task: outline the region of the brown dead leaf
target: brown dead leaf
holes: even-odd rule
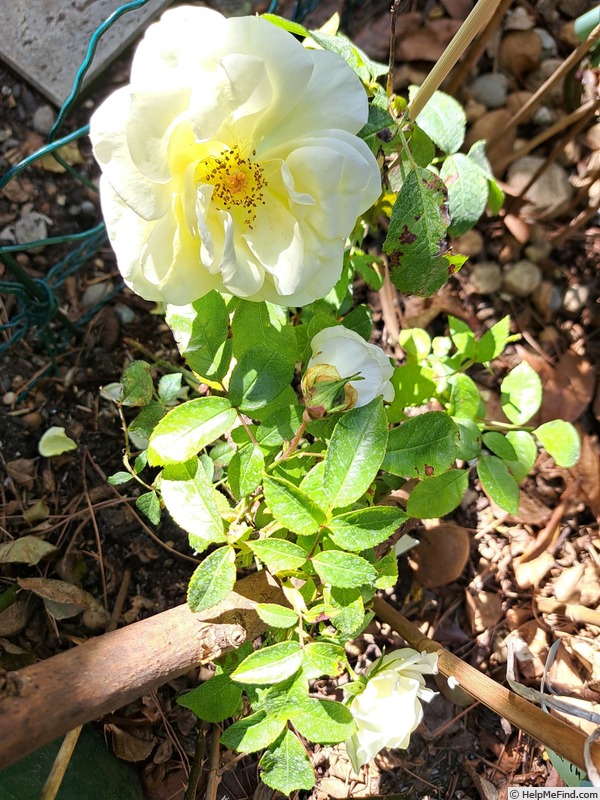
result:
[[[585,567],[583,563],[578,563],[570,567],[563,570],[554,583],[553,590],[554,597],[561,602],[578,602],[580,597],[580,592],[579,585],[583,578]]]
[[[546,659],[548,651],[548,643],[546,633],[536,620],[533,620],[520,627],[517,632],[518,638],[522,640],[527,646],[529,652],[526,658],[519,656],[519,671],[526,677],[531,679],[540,680],[544,672]]]
[[[541,40],[533,30],[517,30],[506,33],[501,42],[499,54],[500,63],[502,70],[513,75],[518,79],[524,74],[537,68],[540,64],[542,49]]]
[[[116,756],[124,761],[135,762],[142,761],[149,757],[156,743],[156,736],[149,739],[143,739],[133,735],[112,724],[109,724],[105,727],[111,732],[113,749]]]
[[[36,190],[33,183],[27,179],[13,179],[1,190],[1,194],[8,200],[13,203],[22,204],[33,200],[36,195]]]
[[[600,454],[596,440],[591,438],[581,427],[577,426],[578,431],[581,441],[581,455],[576,465],[569,470],[573,478],[581,480],[581,492],[594,516],[600,521]]]
[[[9,477],[18,485],[22,486],[27,490],[33,489],[36,470],[36,459],[20,458],[7,462],[6,467]]]
[[[57,548],[42,539],[35,536],[24,536],[18,539],[0,544],[0,563],[17,563],[26,564],[33,566],[56,552]]]
[[[26,598],[18,597],[10,606],[0,613],[0,636],[6,637],[10,637],[15,635],[25,628],[33,611],[33,603],[28,602]]]
[[[473,0],[441,0],[441,4],[450,16],[454,19],[464,21],[473,8]]]
[[[58,620],[75,616],[83,611],[104,615],[105,620],[109,617],[104,609],[92,595],[74,584],[70,584],[60,580],[40,578],[26,578],[18,580],[21,588],[31,591],[42,599],[49,614],[54,618]]]
[[[563,643],[568,652],[572,654],[582,665],[589,680],[593,682],[600,682],[600,648],[596,640],[592,640],[582,636],[571,636],[563,639]]]
[[[58,150],[57,154],[71,166],[83,163],[84,160],[75,142],[70,142]],[[52,154],[47,154],[39,160],[40,166],[46,171],[58,174],[66,173],[66,168],[54,158]]]
[[[562,641],[556,653],[556,656],[548,672],[549,680],[551,687],[556,691],[564,693],[568,691],[578,692],[582,690],[584,683],[580,675],[580,669],[579,665],[565,647]]]
[[[45,497],[42,497],[26,509],[23,513],[23,519],[31,525],[36,522],[47,519],[50,513],[50,509]]]
[[[521,589],[525,589],[538,586],[554,564],[554,558],[548,552],[544,552],[532,560],[523,562],[517,560],[514,564],[515,580],[517,584]]]
[[[466,603],[466,609],[473,632],[480,633],[495,626],[502,616],[502,601],[499,594],[495,593],[480,591],[472,593],[467,589],[465,593]]]

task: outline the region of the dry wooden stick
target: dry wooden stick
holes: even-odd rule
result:
[[[39,800],[54,800],[58,792],[81,732],[82,726],[78,727],[68,732],[63,741],[57,754],[53,765],[45,783]]]
[[[209,612],[194,614],[186,604],[90,640],[84,644],[18,671],[0,674],[0,769],[8,766],[41,746],[76,727],[121,707],[203,662],[212,660],[263,633],[267,627],[254,610],[258,602],[283,602],[280,587],[269,581],[265,570],[239,581],[227,599]]]
[[[580,768],[585,769],[584,752],[585,737],[581,732],[557,717],[552,717],[531,703],[467,664],[424,635],[400,613],[394,609],[382,598],[376,597],[374,601],[375,611],[379,619],[388,624],[416,650],[437,653],[439,670],[445,677],[454,676],[463,689],[489,708],[566,759]],[[593,752],[596,763],[600,764],[600,746],[593,745]]]

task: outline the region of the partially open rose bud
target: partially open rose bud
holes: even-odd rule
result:
[[[394,399],[394,390],[390,380],[393,370],[390,360],[380,348],[365,341],[360,335],[342,326],[327,327],[315,335],[311,341],[312,356],[301,382],[309,417],[322,418],[326,413],[342,411],[366,405],[378,395],[388,402]]]

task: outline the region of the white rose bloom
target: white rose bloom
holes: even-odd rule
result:
[[[341,379],[359,375],[360,379],[348,382],[355,400],[349,407],[360,407],[366,405],[377,396],[382,396],[388,403],[394,399],[395,392],[390,380],[393,374],[393,368],[388,357],[381,348],[365,341],[359,334],[342,326],[333,326],[322,330],[314,336],[311,342],[312,356],[309,361],[303,381],[305,392],[312,382],[311,376],[315,375],[318,381],[319,370],[316,368],[324,365],[333,367]]]
[[[404,648],[386,655],[372,665],[366,673],[367,683],[363,692],[353,697],[349,707],[357,725],[357,732],[344,744],[356,773],[383,748],[407,748],[411,733],[418,727],[423,715],[421,701],[429,702],[435,693],[425,687],[424,674],[437,674],[437,655],[420,653],[410,648]]]
[[[100,185],[103,215],[126,284],[143,297],[182,306],[215,289],[241,297],[287,305],[303,305],[326,295],[340,277],[344,244],[358,217],[374,203],[382,190],[377,162],[365,143],[354,135],[367,122],[367,96],[356,74],[336,53],[306,50],[291,34],[258,17],[227,18],[208,8],[181,6],[169,11],[148,29],[134,56],[130,84],[114,92],[92,116],[90,134],[96,158],[103,171]]]

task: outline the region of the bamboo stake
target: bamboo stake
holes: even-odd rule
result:
[[[408,112],[412,121],[416,119],[434,93],[465,51],[478,32],[489,22],[496,10],[499,0],[479,0],[446,48],[440,58],[425,79],[408,108]]]
[[[467,664],[424,635],[402,615],[381,598],[375,597],[374,608],[379,619],[388,624],[416,650],[437,653],[439,670],[445,677],[454,676],[462,689],[496,713],[566,759],[580,768],[585,769],[584,753],[585,737],[581,732],[559,718],[548,714],[531,703]],[[600,764],[600,747],[594,743],[592,750],[596,763]]]
[[[186,604],[126,627],[101,635],[77,647],[20,670],[0,675],[0,769],[6,767],[43,745],[79,726],[127,704],[203,662],[210,661],[263,633],[267,627],[254,610],[258,602],[285,602],[279,586],[269,582],[265,570],[241,580],[227,599],[209,612],[194,614]]]

